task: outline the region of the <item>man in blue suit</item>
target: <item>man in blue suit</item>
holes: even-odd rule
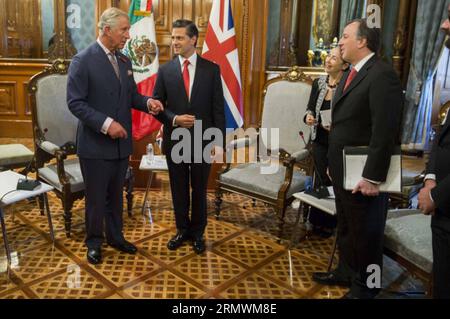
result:
[[[110,8],[103,13],[98,24],[100,35],[97,41],[74,57],[69,69],[67,92],[67,100],[69,109],[79,120],[77,136],[77,151],[85,184],[86,210],[86,244],[88,248],[87,258],[90,263],[97,264],[102,261],[101,248],[104,238],[102,229],[105,229],[106,240],[109,245],[121,251],[134,254],[137,250],[135,246],[125,240],[122,231],[122,213],[123,209],[122,190],[128,165],[128,159],[132,152],[131,127],[132,129],[131,111],[132,107],[143,112],[148,112],[154,115],[164,110],[160,102],[138,94],[136,84],[133,77],[131,61],[119,51],[130,37],[129,32],[130,26],[128,14],[116,8]]]

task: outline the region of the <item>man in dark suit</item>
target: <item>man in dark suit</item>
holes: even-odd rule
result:
[[[450,193],[450,116],[448,112],[442,128],[435,140],[426,170],[425,183],[424,187],[419,194],[419,207],[425,215],[432,215],[431,227],[432,231],[433,261],[433,297],[441,299],[450,299]],[[450,49],[450,4],[448,10],[448,14],[449,18],[443,23],[442,29],[449,37],[446,42],[446,46]]]
[[[131,62],[120,52],[129,38],[130,23],[126,13],[116,8],[110,8],[103,13],[98,24],[100,35],[96,42],[75,56],[69,68],[67,91],[67,100],[69,109],[79,120],[77,136],[77,151],[85,184],[86,212],[86,244],[88,248],[87,258],[90,263],[97,264],[102,261],[101,248],[103,240],[103,229],[105,228],[106,239],[108,244],[123,252],[136,253],[136,247],[125,240],[122,232],[123,188],[129,157],[132,153],[131,126],[131,107],[154,114],[162,111],[162,104],[158,101],[138,94],[133,77]]]
[[[401,84],[393,68],[380,60],[377,56],[380,45],[380,29],[368,27],[366,20],[354,20],[346,26],[339,44],[343,59],[352,65],[351,71],[347,71],[337,89],[332,108],[332,123],[329,139],[329,170],[335,192],[338,223],[338,243],[340,255],[338,268],[331,272],[313,274],[313,279],[321,284],[349,286],[350,291],[345,298],[374,298],[378,293],[380,287],[373,287],[367,283],[373,266],[378,266],[380,283],[381,277],[383,246],[383,236],[388,204],[388,195],[379,192],[379,184],[385,181],[394,147],[399,141],[399,131],[403,101]],[[356,186],[353,191],[348,191],[343,188],[343,150],[344,146],[369,146],[369,152],[360,182]]]
[[[155,86],[154,97],[160,100],[166,108],[157,117],[164,125],[163,150],[167,157],[171,189],[176,221],[177,233],[167,244],[168,249],[174,250],[181,246],[185,240],[192,240],[194,252],[201,254],[205,249],[205,244],[203,236],[207,221],[207,206],[206,191],[211,162],[209,158],[203,158],[203,152],[208,143],[200,136],[195,136],[194,131],[202,133],[209,129],[216,128],[222,137],[218,144],[223,143],[223,136],[225,132],[224,99],[219,66],[198,56],[196,52],[196,45],[198,38],[198,30],[194,23],[188,20],[178,20],[173,23],[172,38],[172,46],[176,57],[160,68]],[[184,148],[182,156],[176,146],[178,140],[176,135],[184,133],[189,133],[190,147]],[[189,218],[190,203],[192,203],[192,214]],[[190,196],[190,187],[192,187],[192,202]],[[182,143],[186,142],[183,137]]]

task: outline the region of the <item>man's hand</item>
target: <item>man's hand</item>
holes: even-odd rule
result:
[[[326,131],[330,132],[331,128],[331,126],[329,125],[322,125],[322,126]]]
[[[365,180],[361,180],[355,187],[352,192],[352,194],[356,194],[357,192],[361,192],[361,195],[374,197],[379,195],[380,191],[379,190],[379,185],[373,184]]]
[[[315,117],[310,114],[307,114],[306,119],[306,124],[310,126],[314,126],[317,122],[315,118]]]
[[[160,112],[164,111],[164,108],[161,102],[157,100],[150,98],[147,102],[147,107],[150,114],[155,115],[159,114]]]
[[[115,121],[113,121],[109,127],[107,133],[112,139],[114,139],[121,138],[126,139],[128,135],[127,136],[127,131],[123,128],[121,124]]]
[[[175,121],[177,125],[183,128],[190,128],[194,126],[195,120],[195,116],[185,114],[183,115],[177,115]]]
[[[431,190],[437,186],[436,181],[432,180],[427,180],[426,179],[424,188],[421,189],[418,196],[418,207],[422,212],[425,215],[434,215],[435,208],[436,208],[434,203],[431,198],[430,194]]]

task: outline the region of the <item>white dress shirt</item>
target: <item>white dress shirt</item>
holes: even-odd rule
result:
[[[189,61],[188,69],[190,82],[189,85],[189,99],[190,99],[192,92],[193,83],[194,83],[196,68],[198,54],[195,51],[192,56],[187,59],[183,57],[180,55],[178,56],[180,64],[181,72],[182,75],[183,73],[184,65],[184,61],[187,60]],[[176,121],[177,115],[175,115],[175,116],[172,123],[175,128],[177,125],[175,121]]]

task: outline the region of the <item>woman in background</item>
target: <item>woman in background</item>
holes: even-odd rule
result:
[[[316,166],[315,170],[316,172],[315,187],[322,186],[331,186],[331,182],[327,174],[328,160],[327,156],[328,146],[328,133],[330,129],[331,111],[332,100],[334,96],[335,90],[339,83],[345,70],[350,66],[343,60],[339,48],[333,48],[330,52],[325,61],[325,70],[328,76],[322,76],[314,80],[306,113],[303,120],[312,130],[311,138],[313,142],[312,146],[314,161]],[[325,238],[331,236],[337,223],[337,218],[312,207],[309,216],[309,221],[313,226],[313,231],[317,234]]]

